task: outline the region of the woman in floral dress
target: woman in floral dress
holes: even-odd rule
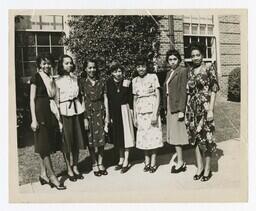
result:
[[[143,171],[153,173],[157,170],[156,159],[157,149],[163,146],[162,138],[162,134],[161,121],[159,114],[160,95],[159,88],[160,86],[156,74],[150,74],[146,72],[148,71],[147,64],[147,60],[143,57],[139,57],[136,61],[136,69],[138,73],[138,76],[132,80],[132,86],[134,98],[134,123],[137,128],[136,145],[137,148],[144,150],[145,160],[145,167]]]
[[[216,149],[215,141],[213,135],[215,128],[213,117],[213,111],[215,102],[216,94],[219,89],[216,73],[214,65],[208,66],[203,62],[203,53],[202,49],[199,45],[195,45],[191,47],[191,51],[192,67],[189,72],[188,76],[187,91],[188,95],[188,99],[186,109],[186,125],[190,144],[195,145],[195,150],[197,166],[197,171],[193,179],[196,180],[206,181],[211,178],[212,174],[210,167],[211,157],[212,152]],[[203,155],[205,158],[205,168],[203,162]]]

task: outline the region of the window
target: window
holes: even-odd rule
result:
[[[52,54],[55,61],[59,58],[60,55],[64,54],[64,49],[62,41],[63,33],[61,32],[28,32],[24,31],[24,32],[17,31],[15,35],[15,47],[16,45],[15,51],[16,71],[19,71],[19,73],[22,77],[26,77],[30,76],[34,74],[36,70],[36,57],[41,54],[50,53]]]
[[[183,36],[184,44],[184,52],[185,62],[191,62],[190,56],[189,47],[191,44],[196,42],[201,44],[204,48],[205,49],[204,54],[204,61],[209,62],[214,62],[216,57],[215,52],[215,44],[214,27],[213,16],[184,16],[184,22],[183,26],[184,38]]]

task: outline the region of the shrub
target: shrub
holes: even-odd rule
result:
[[[230,72],[228,82],[228,100],[238,102],[240,102],[240,93],[241,89],[240,84],[240,67],[237,67]]]

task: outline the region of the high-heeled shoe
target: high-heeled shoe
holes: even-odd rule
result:
[[[149,172],[151,173],[155,173],[158,167],[155,165],[153,166],[151,166]]]
[[[209,180],[212,176],[212,171],[209,171],[209,172],[208,176],[202,176],[201,181],[204,182]]]
[[[150,170],[150,164],[149,164],[145,165],[145,166],[143,170],[145,172],[149,172]]]
[[[49,184],[49,181],[46,180],[40,176],[39,177],[39,181],[41,185]]]
[[[100,169],[99,171],[98,165],[93,165],[92,169],[93,167],[93,171],[93,172],[95,176],[100,177],[102,175]],[[96,168],[97,166],[98,170],[95,170],[94,168]]]
[[[117,171],[122,169],[122,164],[117,164],[114,169]]]
[[[80,179],[80,180],[84,179],[84,177],[79,171],[79,174],[78,174],[74,171],[74,167],[72,167],[73,172],[76,179]]]
[[[77,181],[77,179],[74,173],[73,177],[72,175],[71,177],[68,173],[67,175],[68,179],[73,182]]]
[[[101,164],[97,165],[102,167],[102,169],[99,168],[99,170],[102,176],[103,174],[104,176],[109,174],[108,173],[104,166],[102,165],[104,164]]]
[[[172,166],[171,173],[176,173],[185,172],[186,170],[186,163],[184,162],[177,170],[174,165],[173,168]]]
[[[132,164],[128,163],[127,166],[123,166],[121,169],[121,172],[119,173],[124,174],[125,173],[130,169],[131,165]]]
[[[198,174],[194,175],[193,179],[196,180],[198,180],[203,176],[204,172],[204,168],[198,176]]]
[[[49,186],[50,184],[51,188],[56,188],[58,190],[63,190],[67,189],[65,185],[64,187],[64,184],[61,184],[58,186],[50,181],[49,182]]]

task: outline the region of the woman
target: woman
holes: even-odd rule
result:
[[[154,74],[148,74],[147,59],[144,57],[139,56],[136,61],[136,68],[138,76],[132,80],[132,87],[134,98],[134,123],[137,128],[136,147],[144,151],[145,159],[145,163],[144,172],[154,173],[157,169],[156,161],[157,149],[163,146],[162,138],[162,134],[161,121],[159,114],[160,95],[159,88],[159,84],[157,76]]]
[[[86,149],[86,137],[84,133],[82,128],[83,124],[82,123],[81,118],[84,111],[84,105],[80,101],[78,97],[79,95],[79,89],[77,77],[73,74],[72,74],[75,70],[75,66],[72,58],[68,55],[64,55],[60,57],[58,65],[58,73],[60,77],[56,80],[57,90],[57,100],[60,111],[61,117],[63,124],[63,145],[62,149],[67,167],[67,175],[70,181],[75,181],[78,179],[83,179],[83,176],[78,169],[79,149]]]
[[[80,84],[85,105],[84,124],[85,128],[88,132],[89,145],[89,149],[92,160],[92,164],[93,170],[95,176],[107,175],[108,173],[103,164],[103,157],[105,142],[105,135],[108,131],[109,118],[108,109],[108,102],[105,87],[105,83],[99,79],[97,69],[97,65],[96,60],[90,58],[85,61],[83,68],[87,75],[87,77],[81,79]]]
[[[164,91],[163,89],[164,95],[163,97],[164,101],[164,106],[167,110],[167,143],[174,145],[177,155],[177,165],[172,167],[171,172],[174,173],[178,173],[182,172],[186,170],[186,164],[183,160],[182,151],[182,146],[188,144],[188,138],[186,128],[184,121],[184,117],[186,105],[187,96],[186,92],[187,74],[187,69],[180,66],[181,56],[177,50],[169,50],[166,54],[166,61],[170,68],[166,76],[166,79],[164,85]]]
[[[119,63],[114,61],[110,66],[111,78],[107,81],[106,85],[108,102],[109,113],[111,121],[112,127],[113,142],[115,147],[119,152],[119,161],[114,170],[120,170],[121,168],[121,173],[126,173],[129,169],[131,165],[129,163],[129,156],[130,148],[134,147],[135,143],[133,125],[132,116],[130,108],[132,108],[132,92],[131,81],[123,79],[124,75],[124,69]]]
[[[40,160],[41,172],[39,178],[41,185],[48,184],[52,187],[54,187],[59,190],[63,190],[67,188],[64,185],[60,183],[56,176],[52,167],[52,163],[49,155],[57,150],[57,142],[59,133],[62,128],[60,121],[58,110],[54,99],[56,93],[56,89],[54,81],[51,75],[51,70],[53,65],[53,61],[50,55],[45,56],[38,56],[36,63],[39,70],[31,79],[30,102],[31,115],[32,119],[31,127],[34,133],[35,143],[35,152],[40,155]]]
[[[210,167],[211,157],[212,152],[216,149],[216,145],[214,141],[213,133],[215,128],[213,117],[213,111],[216,97],[216,93],[219,89],[215,69],[213,65],[207,67],[203,60],[203,51],[199,45],[192,46],[190,51],[191,53],[192,66],[190,69],[188,76],[187,88],[188,98],[186,109],[186,123],[190,145],[191,144],[195,146],[195,150],[197,167],[197,171],[193,178],[196,180],[206,181],[211,178],[212,174]],[[203,157],[205,157],[205,167],[203,161]]]

